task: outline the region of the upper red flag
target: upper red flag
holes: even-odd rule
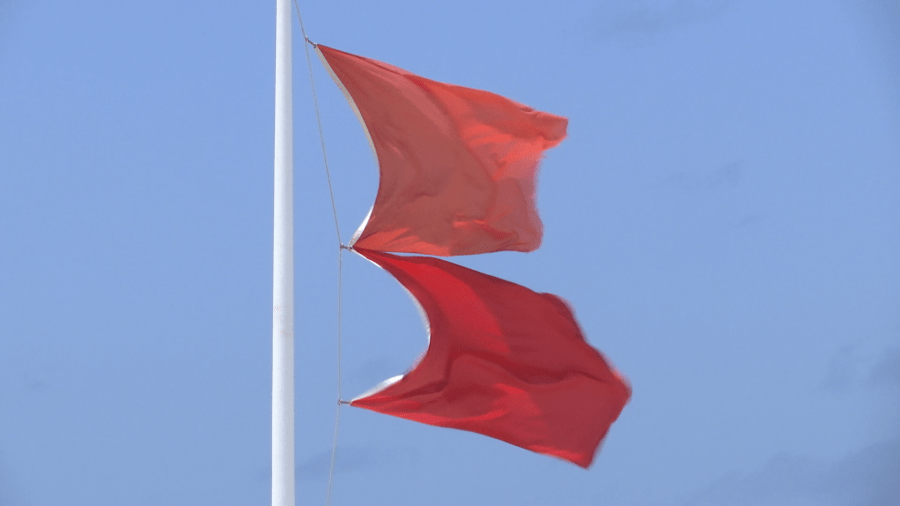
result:
[[[351,405],[428,424],[481,433],[533,451],[562,458],[587,468],[611,424],[615,421],[630,396],[630,388],[599,352],[587,344],[569,306],[555,295],[538,293],[519,285],[431,257],[403,257],[359,249],[359,253],[389,271],[422,306],[430,324],[430,341],[426,353],[412,370],[378,390],[351,401]]]
[[[359,116],[377,157],[380,169],[379,189],[371,213],[354,238],[356,247],[373,250],[427,254],[443,256],[485,253],[502,250],[531,251],[539,247],[542,236],[542,225],[535,206],[536,174],[543,151],[556,145],[566,137],[567,119],[539,111],[489,92],[436,82],[384,63],[318,45],[319,54]]]

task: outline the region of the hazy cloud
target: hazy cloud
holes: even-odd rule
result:
[[[880,356],[868,375],[867,383],[874,386],[900,386],[900,346],[887,350]]]
[[[821,384],[822,389],[834,393],[844,391],[853,386],[857,385],[862,377],[865,366],[864,360],[852,346],[844,346],[838,350],[829,362],[826,371],[825,376]]]
[[[831,461],[821,458],[786,455],[778,455],[757,470],[744,475],[731,475],[718,480],[684,502],[684,506],[766,506],[773,505],[788,506],[795,505],[862,506],[895,506],[900,503],[900,481],[896,472],[900,467],[900,438],[869,446],[838,461]]]
[[[710,171],[691,172],[681,171],[672,173],[662,181],[662,186],[686,193],[692,194],[713,192],[725,188],[732,188],[737,186],[743,177],[744,168],[742,162],[735,162]]]
[[[36,377],[35,377],[28,373],[25,373],[24,378],[24,386],[27,391],[32,392],[38,392],[46,390],[48,386],[48,384],[46,380]]]
[[[878,388],[900,386],[900,346],[889,348],[877,354],[864,352],[853,346],[844,346],[838,350],[829,362],[823,379],[820,385],[823,390],[836,393],[859,387]]]
[[[598,15],[600,37],[630,34],[637,35],[655,34],[666,31],[678,26],[711,19],[722,13],[727,9],[729,2],[722,0],[680,0],[663,5],[658,2],[619,0],[610,0],[600,3]]]
[[[338,446],[335,464],[335,474],[383,468],[387,466],[404,467],[411,465],[420,459],[418,455],[412,448],[394,448],[350,447]],[[296,472],[297,479],[308,480],[322,480],[327,478],[330,467],[331,457],[331,451],[318,454],[297,465]]]
[[[879,51],[883,51],[884,61],[894,75],[900,73],[900,4],[895,0],[847,0],[847,4],[861,13],[865,32],[872,37],[872,40]]]

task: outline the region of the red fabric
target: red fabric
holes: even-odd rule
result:
[[[538,293],[519,285],[431,257],[402,257],[379,252],[356,250],[391,273],[421,303],[430,323],[431,335],[427,352],[416,366],[396,383],[351,402],[353,406],[433,425],[473,431],[537,452],[552,455],[587,468],[611,424],[615,421],[630,396],[630,388],[599,352],[587,344],[568,305],[555,295]]]
[[[537,111],[493,93],[436,82],[383,63],[319,45],[318,49],[358,109],[376,152],[380,168],[380,184],[371,216],[354,245],[365,249],[446,256],[485,253],[502,250],[531,251],[539,247],[542,237],[542,225],[535,207],[536,173],[543,151],[556,145],[566,137],[567,119]]]

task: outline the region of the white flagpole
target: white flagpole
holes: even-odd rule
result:
[[[293,166],[291,28],[291,0],[276,0],[275,128],[274,155],[274,232],[273,255],[273,378],[272,401],[272,506],[295,506],[294,407],[294,266],[293,243]]]

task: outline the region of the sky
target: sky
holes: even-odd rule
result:
[[[395,65],[432,79],[485,89],[569,119],[569,137],[543,160],[537,197],[546,235],[538,251],[458,258],[453,261],[569,300],[587,337],[630,381],[633,395],[589,470],[471,433],[432,427],[349,407],[342,408],[332,505],[578,504],[636,506],[895,506],[900,500],[900,171],[900,4],[892,0],[605,0],[560,2],[468,0],[445,2],[342,0],[299,4],[311,40]],[[0,506],[266,504],[270,501],[271,278],[274,91],[274,2],[0,1]],[[296,278],[297,504],[324,504],[337,395],[337,244],[303,46],[295,20],[294,65]],[[425,349],[427,337],[414,305],[393,278],[357,256],[344,254],[342,395],[348,399],[409,368]],[[374,200],[378,171],[358,121],[317,60],[312,63],[343,242],[347,242]]]

